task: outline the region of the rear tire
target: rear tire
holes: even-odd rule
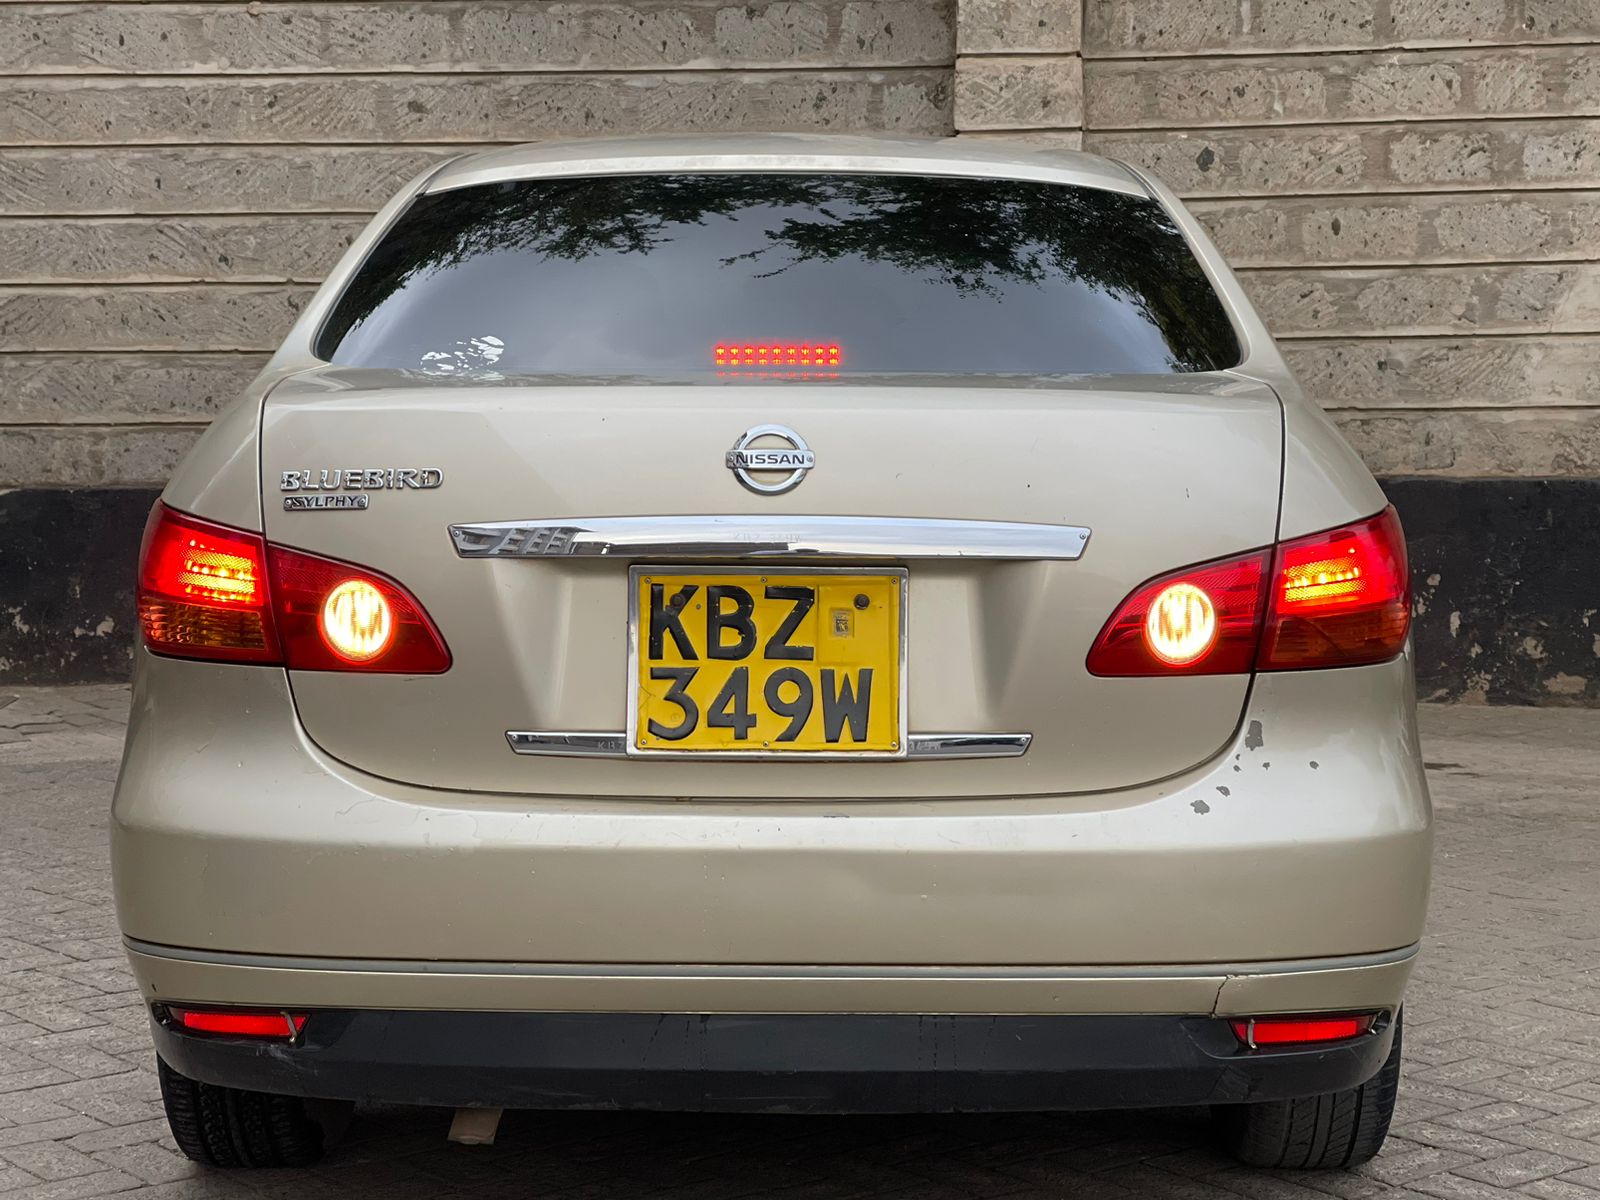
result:
[[[1402,1023],[1397,1013],[1391,1050],[1377,1076],[1355,1088],[1305,1098],[1216,1107],[1214,1114],[1217,1130],[1226,1149],[1246,1165],[1283,1169],[1339,1169],[1366,1163],[1379,1152],[1387,1136],[1397,1097],[1402,1053]]]
[[[324,1145],[323,1128],[309,1116],[306,1102],[300,1098],[262,1093],[198,1082],[179,1073],[158,1056],[158,1076],[168,1123],[179,1148],[190,1159],[209,1166],[225,1168],[293,1167],[310,1165],[322,1157]]]

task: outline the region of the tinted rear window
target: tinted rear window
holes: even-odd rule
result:
[[[811,373],[1172,373],[1226,368],[1238,363],[1238,343],[1223,308],[1176,226],[1151,199],[1108,191],[1027,181],[907,176],[784,174],[656,175],[531,180],[471,187],[420,197],[382,239],[340,298],[318,338],[319,355],[344,365],[465,372],[600,374],[794,369]]]

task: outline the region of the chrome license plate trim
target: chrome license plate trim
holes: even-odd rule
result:
[[[623,759],[627,758],[627,735],[623,730],[603,731],[508,730],[505,735],[513,753],[530,756]],[[966,732],[962,733],[912,733],[908,735],[908,759],[966,759],[1019,757],[1026,753],[1032,741],[1032,733]]]

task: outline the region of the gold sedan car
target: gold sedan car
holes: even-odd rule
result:
[[[223,1167],[305,1163],[321,1152],[328,1101],[408,1102],[468,1109],[580,1107],[809,1112],[1057,1110],[1126,1106],[1211,1105],[1220,1137],[1246,1162],[1281,1167],[1343,1167],[1378,1152],[1396,1099],[1403,993],[1423,929],[1432,823],[1415,731],[1406,553],[1394,511],[1361,463],[1306,396],[1203,229],[1156,179],[1104,158],[943,142],[776,136],[569,143],[502,150],[456,159],[409,184],[354,243],[263,372],[185,460],[152,514],[141,555],[136,695],[113,817],[120,928],[149,1008],[172,1132],[187,1155]]]

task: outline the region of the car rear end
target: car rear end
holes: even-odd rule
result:
[[[1425,907],[1430,830],[1413,718],[1404,542],[1372,479],[1304,399],[1214,249],[1160,185],[1103,160],[985,156],[943,147],[777,140],[501,153],[445,168],[395,201],[341,264],[250,395],[214,428],[168,489],[146,535],[134,712],[114,813],[118,911],[165,1063],[182,1080],[261,1094],[478,1106],[595,1106],[830,1111],[1260,1104],[1359,1089],[1397,1054],[1397,1018]]]

